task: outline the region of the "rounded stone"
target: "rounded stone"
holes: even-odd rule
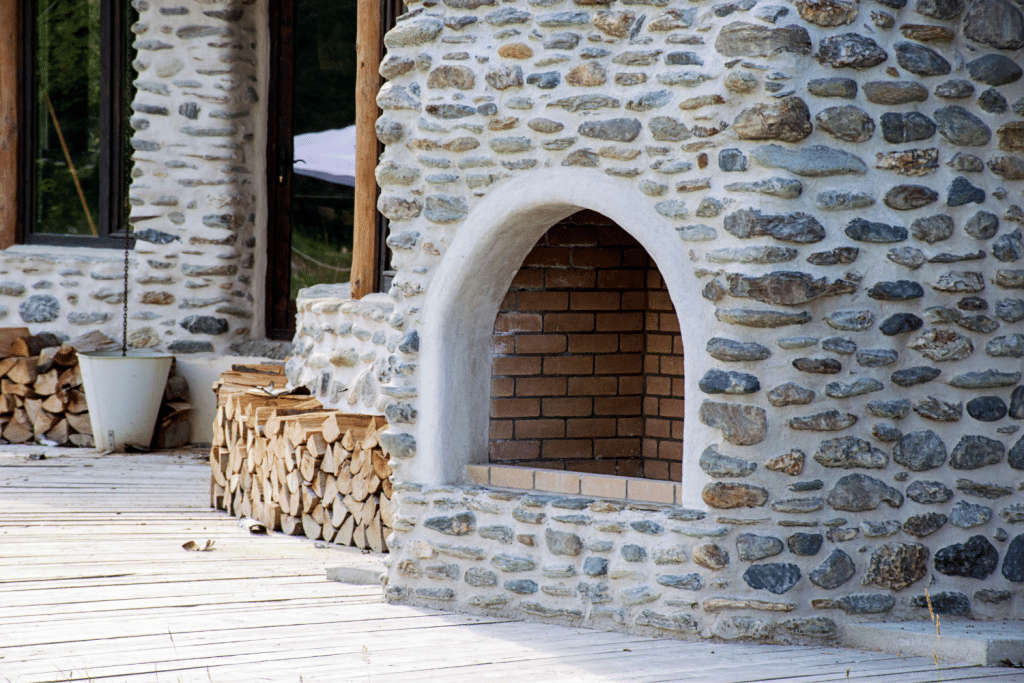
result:
[[[60,314],[60,302],[54,297],[47,294],[36,294],[31,296],[20,304],[19,309],[19,313],[23,321],[27,323],[42,323],[51,322],[57,319]]]
[[[968,63],[966,67],[972,79],[990,86],[1000,86],[1015,82],[1020,79],[1024,72],[1018,64],[1004,55],[990,53]]]
[[[912,483],[907,487],[906,494],[909,499],[920,504],[941,504],[950,501],[954,496],[954,492],[942,483],[937,481],[931,481],[919,480]]]
[[[999,228],[999,220],[998,216],[992,213],[984,211],[979,211],[966,222],[965,227],[965,232],[976,239],[983,240],[990,239],[996,235]]]
[[[880,332],[887,336],[896,336],[920,329],[923,325],[923,321],[916,315],[909,313],[899,313],[891,316],[881,323],[879,327]]]
[[[750,394],[760,391],[760,385],[757,377],[746,373],[731,371],[724,371],[716,369],[710,369],[704,376],[697,385],[706,394]]]
[[[721,454],[717,450],[715,446],[709,446],[702,454],[699,460],[699,465],[704,472],[713,478],[740,477],[748,476],[756,470],[757,464],[751,461]]]
[[[979,435],[964,435],[950,454],[949,466],[953,469],[962,470],[972,470],[1002,462],[1005,455],[1005,445],[1000,441]]]
[[[817,554],[820,550],[824,541],[824,537],[820,534],[804,533],[800,532],[792,535],[787,538],[787,546],[790,552],[799,556],[812,556]]]
[[[841,549],[834,549],[831,554],[809,573],[808,578],[815,585],[824,589],[836,589],[851,579],[856,572],[856,567],[851,557]]]
[[[868,114],[857,107],[850,105],[826,108],[815,116],[815,122],[820,129],[841,140],[849,142],[863,142],[869,140],[873,135],[875,128],[874,122]]]
[[[1024,46],[1024,16],[1016,5],[1006,0],[975,0],[968,9],[963,21],[964,36],[973,41],[1003,50],[1017,50]]]
[[[984,396],[975,398],[967,402],[966,407],[968,415],[977,420],[984,422],[994,422],[999,420],[1006,416],[1007,412],[1007,406],[1003,399],[997,396]]]
[[[779,538],[748,533],[737,535],[736,543],[738,556],[741,560],[751,562],[780,554],[784,549],[783,543]]]
[[[935,567],[938,572],[950,576],[957,576],[976,579],[985,579],[996,571],[999,559],[998,552],[988,539],[980,535],[970,537],[965,543],[957,543],[943,548],[937,551],[934,558]]]
[[[957,17],[964,11],[964,0],[917,0],[915,7],[916,12],[925,16],[941,20],[949,20]]]
[[[939,133],[952,144],[959,146],[985,146],[991,139],[992,133],[990,128],[978,117],[959,105],[954,105],[935,110],[934,117],[938,124]]]
[[[964,529],[972,528],[986,523],[993,517],[993,510],[986,506],[966,502],[961,500],[956,503],[952,508],[949,515],[949,520],[951,524],[959,528]]]
[[[921,538],[931,535],[943,527],[948,520],[946,515],[939,513],[932,512],[924,514],[911,516],[904,522],[902,527],[904,532],[916,537]]]
[[[831,77],[827,78],[821,78],[811,79],[806,86],[809,93],[818,97],[829,98],[837,98],[852,99],[856,96],[858,89],[857,83],[854,79],[837,77]]]
[[[915,543],[911,544],[894,542],[883,545],[872,554],[867,572],[864,579],[865,584],[871,584],[891,590],[901,590],[927,575],[929,552],[925,546]]]
[[[692,549],[692,558],[695,563],[707,569],[716,570],[722,569],[729,565],[730,560],[728,552],[720,546],[712,543],[713,544],[703,544],[696,546]]]
[[[744,581],[753,589],[766,590],[775,594],[784,594],[795,586],[801,578],[801,573],[797,565],[789,563],[767,563],[750,566],[743,574]]]
[[[886,105],[899,105],[926,101],[929,94],[927,89],[919,83],[908,81],[873,81],[864,84],[863,88],[866,99],[873,104]]]
[[[869,68],[882,63],[888,58],[888,54],[872,39],[854,32],[823,38],[814,57],[821,63],[837,68]]]
[[[897,62],[906,70],[918,76],[924,77],[949,74],[952,68],[948,61],[932,49],[918,43],[908,42],[900,42],[894,46]]]
[[[894,447],[892,456],[894,461],[912,471],[924,471],[940,467],[945,463],[947,456],[946,446],[940,437],[932,430],[924,430],[904,434]]]
[[[884,203],[889,207],[895,210],[905,211],[918,209],[935,202],[938,198],[938,193],[929,187],[918,185],[900,185],[889,190],[883,198]]]
[[[1001,570],[1002,575],[1009,581],[1015,583],[1024,583],[1024,534],[1020,534],[1012,539],[1007,547]]]
[[[642,546],[631,544],[622,545],[621,554],[624,560],[628,562],[641,562],[647,559],[647,550]]]
[[[894,144],[899,144],[927,139],[933,136],[936,130],[936,124],[926,116],[917,112],[891,113],[882,114],[880,121],[884,139],[888,142]]]
[[[899,355],[896,350],[888,349],[863,349],[857,352],[856,359],[859,365],[866,367],[881,367],[891,365],[897,362]]]
[[[768,490],[758,486],[728,482],[715,482],[705,486],[702,492],[702,498],[707,505],[719,509],[731,509],[745,507],[761,507],[768,501]]]
[[[904,499],[902,493],[879,480],[860,473],[854,473],[840,478],[826,496],[826,501],[833,509],[851,512],[862,512],[875,509],[883,502],[894,508],[902,506]]]
[[[844,231],[847,236],[857,241],[872,243],[894,243],[906,240],[909,234],[908,230],[901,226],[896,226],[878,222],[869,221],[862,218],[854,218],[847,226]]]
[[[777,140],[787,142],[798,142],[809,136],[813,130],[809,111],[805,102],[798,97],[787,97],[773,103],[763,103],[740,112],[733,121],[732,128],[740,139],[759,140]]]

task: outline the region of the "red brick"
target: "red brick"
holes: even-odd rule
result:
[[[660,323],[659,313],[647,311],[644,315],[644,331],[650,333],[659,331]]]
[[[543,399],[542,411],[545,417],[564,417],[573,416],[578,417],[585,416],[589,416],[593,414],[593,400],[588,397],[575,397],[573,398],[547,398]]]
[[[563,311],[568,309],[569,305],[569,294],[565,292],[541,291],[524,291],[519,293],[519,309],[525,311]]]
[[[540,332],[542,328],[542,316],[535,313],[507,312],[502,312],[497,315],[494,328],[497,333],[504,333]]]
[[[680,326],[678,318],[674,311],[669,313],[659,313],[659,327],[660,331],[665,332],[680,333]]]
[[[553,289],[590,289],[595,286],[596,278],[596,271],[592,269],[568,268],[566,269],[551,269],[546,271],[545,281],[548,288]]]
[[[564,439],[560,440],[548,440],[543,442],[542,447],[542,458],[591,458],[593,454],[593,442],[588,439]],[[570,465],[566,469],[572,469]]]
[[[606,377],[586,376],[584,377],[570,377],[568,381],[568,394],[571,396],[595,396],[604,395],[606,396],[618,394],[618,385],[617,378],[613,377]]]
[[[674,308],[669,293],[665,290],[648,291],[648,308],[653,311],[671,312],[674,313]]]
[[[682,456],[682,443],[675,440],[664,440],[659,443],[659,459],[664,460],[681,460]]]
[[[541,370],[541,357],[534,357],[517,356],[513,357],[498,357],[493,359],[492,364],[492,374],[496,376],[511,376],[534,375],[540,374]]]
[[[644,377],[636,375],[630,376],[620,376],[618,379],[618,393],[621,395],[629,395],[642,394],[644,385]]]
[[[617,436],[622,437],[642,437],[644,432],[644,427],[646,420],[642,417],[620,417],[617,420]]]
[[[672,336],[665,334],[649,334],[647,337],[646,353],[665,354],[671,353],[672,349]]]
[[[518,353],[523,354],[541,354],[564,353],[567,347],[566,335],[562,334],[527,334],[516,337],[516,348]]]
[[[673,353],[679,355],[684,355],[684,348],[682,338],[678,334],[673,337]]]
[[[660,374],[683,376],[684,372],[684,360],[683,356],[671,355],[665,355],[660,357]]]
[[[631,332],[643,330],[644,318],[643,313],[635,312],[621,312],[619,313],[600,313],[596,314],[597,322],[596,330],[601,331]]]
[[[640,415],[642,411],[641,401],[641,397],[637,396],[612,396],[608,397],[597,397],[594,401],[594,415],[611,415],[623,417],[627,416]]]
[[[660,400],[659,411],[661,417],[665,417],[684,418],[684,400],[665,398]]]
[[[514,422],[511,420],[490,420],[489,438],[492,440],[509,440],[513,438],[514,431],[513,430]]]
[[[610,246],[626,246],[633,247],[639,244],[634,237],[625,230],[606,217],[605,222],[599,229],[600,244]]]
[[[672,377],[672,396],[679,398],[683,398],[685,395],[685,380],[680,377]]]
[[[577,332],[592,331],[595,325],[594,314],[590,313],[549,313],[544,316],[544,332]]]
[[[641,440],[638,438],[610,438],[608,439],[599,439],[595,440],[595,457],[600,458],[639,458],[641,453]]]
[[[622,262],[622,250],[618,248],[588,248],[582,247],[573,249],[572,258],[572,264],[574,267],[593,268],[616,268],[621,266]]]
[[[621,297],[620,292],[582,291],[580,292],[572,292],[570,302],[572,310],[577,311],[607,311],[612,310],[616,311],[620,309]]]
[[[606,438],[615,437],[616,433],[615,418],[571,418],[566,421],[566,436],[572,438],[589,437],[587,438]]]
[[[646,271],[647,281],[647,288],[650,290],[655,290],[663,288],[664,284],[663,280],[659,271],[657,268],[651,268]]]
[[[643,290],[645,287],[645,279],[646,271],[638,269],[616,270],[601,270],[597,272],[597,288],[602,289],[637,290]]]
[[[504,377],[492,377],[491,382],[491,395],[493,398],[508,397],[514,396],[515,392],[515,379]]]
[[[515,439],[542,439],[563,438],[565,435],[565,424],[563,420],[540,419],[538,420],[517,420],[515,423]]]
[[[491,462],[500,461],[508,461],[531,460],[537,458],[540,452],[540,442],[536,441],[492,441],[490,444],[490,458]]]
[[[617,471],[616,462],[609,460],[582,460],[578,461],[566,462],[566,469],[572,471],[583,472],[593,474],[616,475]]]
[[[651,257],[641,245],[636,247],[628,248],[624,249],[623,256],[623,266],[647,267],[651,262]]]
[[[684,420],[673,420],[671,423],[672,429],[671,438],[681,441],[684,439]]]
[[[643,359],[643,373],[646,375],[657,375],[660,370],[660,356],[656,355],[645,355]]]
[[[640,353],[644,351],[645,341],[645,334],[638,332],[634,333],[623,333],[619,334],[619,351],[626,353]]]
[[[491,418],[509,418],[538,417],[540,414],[540,400],[535,398],[529,399],[492,399],[491,404]]]
[[[554,396],[566,396],[566,378],[562,377],[521,377],[515,380],[516,384],[515,391],[517,397],[543,396],[547,397]]]
[[[617,473],[619,476],[630,477],[643,477],[643,461],[638,458],[637,459],[627,460],[617,460]]]
[[[646,378],[646,393],[651,395],[666,396],[671,395],[671,379],[667,377],[654,376],[648,375]]]
[[[518,309],[518,292],[514,291],[508,291],[504,296],[499,306],[499,311],[505,312],[508,311],[514,311]]]
[[[568,349],[569,353],[614,353],[619,351],[619,335],[615,334],[573,334],[569,335]]]
[[[650,458],[653,459],[657,457],[657,452],[658,440],[651,438],[644,438],[642,441],[642,457],[646,459]]]
[[[558,247],[543,247],[537,246],[526,257],[523,263],[523,267],[536,266],[559,267],[568,267],[572,265],[571,260],[571,250]]]
[[[659,416],[659,398],[648,395],[644,397],[643,414],[649,416]]]
[[[557,470],[564,471],[565,467],[564,463],[556,460],[544,460],[542,454],[541,459],[532,462],[528,465],[532,468],[551,470]]]
[[[514,289],[539,289],[544,287],[544,277],[545,269],[541,268],[521,268],[513,279],[511,286]]]
[[[670,480],[669,463],[664,461],[652,460],[645,460],[644,465],[643,474],[644,478],[662,480]]]
[[[682,462],[669,462],[669,480],[676,482],[682,482]]]
[[[647,296],[645,292],[641,291],[624,291],[622,295],[620,307],[622,311],[642,311],[647,309]]]
[[[543,373],[546,375],[565,375],[569,376],[578,375],[589,375],[593,373],[594,365],[594,356],[575,355],[573,356],[549,356],[544,358],[544,366]]]
[[[492,337],[492,355],[498,356],[505,355],[511,355],[515,353],[515,342],[516,338],[510,335],[508,336],[496,336]]]
[[[591,227],[587,227],[576,225],[557,224],[549,229],[546,235],[549,245],[566,246],[570,245],[591,246],[596,246],[598,243],[598,231]]]
[[[646,436],[654,438],[671,438],[671,421],[663,419],[648,418],[645,422],[645,426]]]
[[[616,355],[595,356],[595,374],[637,374],[642,372],[643,362],[642,364],[643,357],[637,354],[620,354]]]

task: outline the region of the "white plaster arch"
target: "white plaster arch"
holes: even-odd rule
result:
[[[492,333],[497,310],[516,272],[539,238],[556,222],[582,209],[591,209],[611,219],[637,240],[658,263],[681,323],[684,348],[695,350],[686,354],[685,367],[702,351],[714,319],[707,306],[695,306],[692,297],[700,297],[700,287],[690,267],[681,267],[691,258],[672,221],[654,211],[653,203],[629,182],[613,178],[595,169],[542,169],[501,184],[476,204],[463,222],[429,284],[422,315],[420,354],[420,394],[417,427],[417,454],[406,471],[408,480],[430,485],[462,482],[466,463],[486,462],[488,446]],[[687,401],[684,428],[684,444],[690,444],[690,434],[697,422],[697,401]],[[694,457],[684,458],[684,480],[704,482]],[[696,372],[685,372],[686,396],[697,396]],[[688,498],[700,505],[699,490]]]

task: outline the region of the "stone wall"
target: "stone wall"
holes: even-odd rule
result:
[[[395,600],[645,630],[750,637],[831,634],[838,615],[920,617],[926,586],[944,614],[1021,617],[1024,574],[1023,442],[1017,434],[1024,410],[1019,360],[1024,354],[1023,256],[1024,104],[1020,88],[1024,15],[1006,0],[923,0],[694,3],[673,7],[659,0],[448,1],[410,4],[411,10],[388,35],[378,134],[387,147],[377,173],[395,255],[390,367],[409,368],[381,382],[402,398],[384,399],[392,430],[381,440],[392,454],[403,519],[389,543],[395,558],[387,595]],[[684,498],[691,510],[460,486],[465,463],[485,461],[491,331],[501,300],[525,256],[548,227],[581,208],[600,211],[633,235],[656,261],[678,313],[685,354]]]
[[[263,193],[263,169],[266,83],[257,80],[257,65],[267,46],[257,46],[256,28],[266,21],[266,7],[251,0],[133,0],[140,19],[133,25],[137,95],[132,105],[132,179],[129,195],[136,244],[131,258],[129,344],[134,347],[157,347],[179,354],[226,351],[232,343],[263,336],[263,274],[254,266],[266,240],[254,224],[258,193]],[[19,245],[0,254],[0,312],[6,325],[28,324],[33,331],[48,330],[74,336],[97,328],[120,340],[123,258],[116,250]]]

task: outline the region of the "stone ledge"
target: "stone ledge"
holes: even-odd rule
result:
[[[682,505],[682,484],[667,481],[607,475],[570,472],[550,469],[494,465],[468,465],[466,469],[466,479],[477,485],[575,495],[594,496],[627,500],[638,502],[677,505]]]
[[[936,656],[943,667],[959,663],[996,667],[1004,658],[1016,662],[1024,660],[1024,621],[1004,621],[986,622],[950,619],[944,615],[940,623],[941,635],[937,638],[935,626],[930,622],[869,623],[845,624],[842,628],[841,642],[847,646],[880,651],[901,655]]]

